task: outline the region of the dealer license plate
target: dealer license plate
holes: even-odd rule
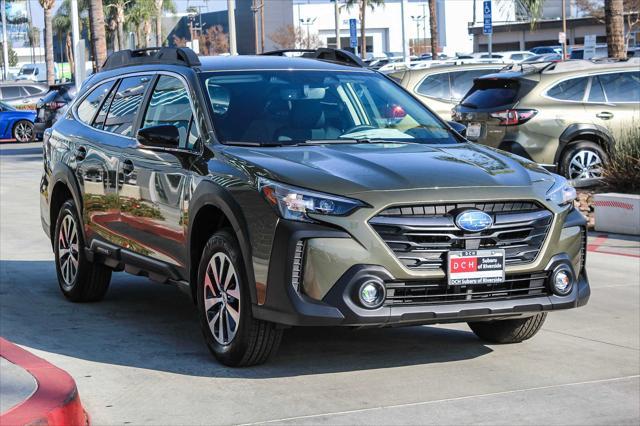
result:
[[[504,282],[505,276],[505,254],[504,250],[467,250],[465,251],[452,251],[448,253],[448,258],[447,262],[448,282],[449,285],[465,285],[492,284]]]
[[[466,130],[466,137],[469,139],[477,140],[476,139],[480,138],[481,132],[481,124],[479,123],[469,123]]]

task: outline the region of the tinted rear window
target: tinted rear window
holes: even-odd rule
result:
[[[518,100],[518,95],[521,88],[520,81],[508,79],[480,79],[475,82],[473,87],[461,103],[465,107],[484,109],[514,105]]]

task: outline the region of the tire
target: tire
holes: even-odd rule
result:
[[[282,337],[282,330],[272,323],[253,318],[251,307],[251,299],[241,254],[237,241],[231,231],[226,229],[218,232],[211,237],[205,246],[199,263],[197,289],[197,304],[201,328],[208,347],[214,356],[224,365],[235,367],[263,364],[270,356],[276,352]]]
[[[78,218],[77,210],[73,200],[68,200],[62,206],[57,218],[54,236],[54,250],[57,276],[60,288],[65,297],[74,302],[94,302],[103,299],[108,289],[111,278],[112,270],[104,265],[89,262],[84,253],[85,244],[80,227],[82,222]]]
[[[602,147],[596,143],[589,141],[578,141],[572,143],[563,153],[560,163],[560,171],[563,176],[571,180],[579,180],[595,178],[601,178],[603,174],[603,166],[607,164],[609,157]]]
[[[468,324],[472,331],[481,339],[489,342],[505,344],[510,343],[518,343],[531,338],[540,330],[546,318],[547,313],[541,313],[530,317],[519,319],[470,322]]]
[[[20,143],[24,143],[33,141],[35,137],[34,124],[27,120],[20,120],[14,124],[12,132],[13,137],[16,141]]]

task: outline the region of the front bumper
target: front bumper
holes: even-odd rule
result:
[[[339,229],[324,225],[279,221],[276,231],[269,268],[269,275],[264,303],[253,307],[254,316],[260,319],[293,326],[382,326],[427,324],[474,321],[532,315],[537,313],[578,307],[586,304],[590,296],[590,289],[584,263],[585,239],[581,237],[583,221],[577,212],[571,212],[564,220],[563,229],[555,246],[558,251],[551,256],[546,256],[548,262],[536,272],[551,272],[560,262],[569,265],[577,278],[571,292],[564,297],[553,294],[499,300],[480,300],[401,306],[385,306],[375,309],[365,309],[356,302],[354,295],[364,276],[374,276],[387,283],[398,279],[385,266],[367,262],[367,250],[355,243],[347,233]],[[300,240],[326,242],[327,250],[323,251],[321,243],[307,248],[307,256],[322,257],[322,264],[334,266],[304,271],[305,281],[291,279],[299,273],[300,265],[295,262],[297,245]],[[328,292],[322,293],[313,285],[316,280],[325,280],[338,275]],[[308,258],[304,266],[314,266]],[[344,273],[344,265],[350,265]]]

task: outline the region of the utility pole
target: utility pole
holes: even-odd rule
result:
[[[336,47],[337,49],[341,49],[340,31],[340,27],[339,22],[340,18],[339,5],[338,0],[334,0],[335,23],[335,27]]]
[[[228,16],[229,43],[230,51],[230,55],[237,55],[236,35],[235,16],[235,0],[227,0]]]
[[[2,26],[3,48],[3,79],[6,80],[8,79],[9,56],[8,53],[8,42],[6,26],[7,25],[6,20],[6,5],[5,0],[1,1]]]
[[[73,51],[75,68],[74,71],[74,80],[77,93],[78,92],[84,78],[85,66],[84,44],[81,44],[80,37],[78,7],[78,0],[71,0],[71,15],[72,33]],[[81,48],[83,52],[80,52]]]

